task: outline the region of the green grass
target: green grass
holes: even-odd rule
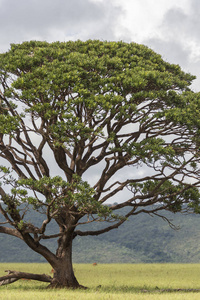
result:
[[[193,300],[200,299],[200,292],[178,291],[174,292],[173,289],[200,289],[200,284],[199,280],[200,276],[200,264],[100,264],[96,266],[85,264],[74,264],[75,272],[79,283],[90,288],[87,290],[46,290],[47,284],[34,281],[26,281],[20,280],[10,285],[0,287],[0,299],[14,300],[19,299],[29,300],[34,299],[57,299],[61,300],[67,299],[74,300],[83,299],[100,300],[115,299],[123,300],[127,299],[150,300],[163,300],[168,299],[179,300],[189,299]],[[50,274],[51,267],[46,264],[26,264],[0,263],[0,276],[5,275],[4,270],[9,269],[37,273],[45,273]],[[164,291],[162,290],[170,290],[171,291]]]

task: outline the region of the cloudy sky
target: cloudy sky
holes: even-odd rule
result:
[[[200,91],[200,37],[199,33],[200,29],[200,0],[88,0],[0,0],[0,52],[6,51],[9,47],[10,43],[18,43],[27,40],[35,40],[58,41],[95,39],[106,40],[122,40],[128,42],[132,41],[146,45],[162,55],[164,59],[170,62],[179,64],[184,70],[197,76],[197,80],[194,82],[193,87],[196,91]]]

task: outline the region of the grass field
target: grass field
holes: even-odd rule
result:
[[[30,300],[34,299],[49,300],[57,299],[62,300],[66,299],[75,300],[83,299],[100,300],[114,299],[118,300],[128,300],[132,299],[141,300],[184,300],[188,299],[195,300],[200,299],[200,291],[189,291],[189,289],[200,289],[200,264],[100,264],[96,266],[85,264],[75,264],[74,267],[77,278],[81,284],[90,288],[87,290],[47,290],[46,287],[49,284],[32,281],[28,281],[20,280],[10,285],[0,287],[0,300],[13,300],[17,299]],[[34,273],[45,273],[50,274],[51,267],[46,264],[18,264],[0,263],[0,276],[4,275],[5,269],[24,271]],[[174,291],[174,289],[183,289],[185,290]]]

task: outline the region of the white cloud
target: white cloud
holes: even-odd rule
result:
[[[112,0],[112,2],[122,6],[125,12],[126,17],[121,17],[121,24],[128,30],[129,34],[129,39],[137,42],[141,42],[145,39],[155,35],[159,35],[159,26],[162,21],[164,15],[170,8],[175,7],[181,8],[184,10],[188,10],[188,0],[176,0],[176,2],[173,0],[149,0],[151,1],[145,0],[123,0],[125,1],[117,0]]]
[[[80,39],[83,40],[89,39],[133,41],[139,43],[143,43],[162,55],[164,59],[170,62],[179,64],[186,71],[199,76],[200,60],[200,39],[199,35],[200,25],[200,4],[199,0],[108,0],[45,0],[31,0],[27,1],[21,0],[0,0],[0,35],[1,41],[0,48],[0,52],[6,51],[9,47],[9,43],[18,43],[27,40],[46,40],[50,42],[57,40],[63,41]],[[195,84],[197,91],[200,84],[200,79],[198,79]]]
[[[96,38],[101,39],[115,39],[115,29],[118,25],[118,18],[124,11],[116,5],[106,1],[76,0],[59,0],[55,1],[51,0],[45,0],[41,1],[37,0],[31,0],[27,1],[21,0],[0,0],[0,30],[1,42],[0,51],[4,51],[8,49],[10,43],[18,43],[27,40],[35,39],[52,41],[59,40],[68,40]]]
[[[199,2],[195,1],[196,0],[190,1],[188,0],[186,5],[170,7],[165,13],[157,29],[157,34],[153,35],[143,41],[148,45],[151,46],[154,50],[162,55],[164,59],[172,63],[176,63],[180,65],[183,70],[197,76],[197,79],[192,86],[194,90],[199,91],[200,89],[200,78],[199,74],[200,64],[200,37],[199,39],[200,22],[199,15],[200,11],[200,7]]]

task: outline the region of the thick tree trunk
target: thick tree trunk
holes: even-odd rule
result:
[[[24,272],[12,271],[9,270],[7,275],[0,277],[0,286],[3,285],[10,284],[20,279],[26,279],[37,280],[50,283],[48,288],[70,288],[74,289],[81,288],[86,288],[79,284],[74,274],[72,263],[72,249],[73,231],[61,237],[58,242],[58,247],[56,255],[49,252],[44,247],[38,246],[38,248],[41,248],[44,254],[44,256],[53,268],[54,271],[53,278],[51,276],[43,274],[33,274]],[[38,249],[36,250],[40,253]]]
[[[65,243],[61,243],[64,241],[61,241],[60,245],[57,252],[58,259],[54,265],[53,266],[54,272],[54,276],[52,281],[49,286],[49,288],[74,288],[72,289],[79,288],[84,288],[78,282],[74,274],[72,262],[72,241],[70,241],[64,246]]]

